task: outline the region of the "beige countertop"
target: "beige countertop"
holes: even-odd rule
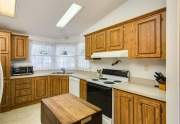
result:
[[[112,87],[116,89],[122,90],[128,92],[143,96],[158,100],[162,101],[166,101],[166,92],[158,89],[159,88],[154,87],[154,83],[155,84],[153,80],[144,79],[138,78],[130,78],[132,79],[128,82],[117,84],[113,84]],[[97,73],[93,72],[83,71],[74,71],[74,73],[72,74],[52,74],[53,71],[38,71],[31,75],[17,76],[11,76],[11,79],[34,77],[43,76],[54,76],[67,75],[78,78],[88,81],[93,83],[92,79],[97,77]]]

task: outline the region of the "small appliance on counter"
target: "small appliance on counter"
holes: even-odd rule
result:
[[[30,75],[34,73],[33,66],[29,65],[25,65],[27,66],[12,66],[12,70],[11,68],[12,72],[12,76],[19,76],[26,75]]]

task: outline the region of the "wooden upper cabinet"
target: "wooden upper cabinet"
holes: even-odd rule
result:
[[[114,27],[108,30],[107,31],[107,43],[106,41],[107,45],[107,50],[109,51],[116,50],[120,50],[124,49],[124,39],[123,30],[124,30],[123,26],[117,26],[119,27]]]
[[[34,82],[33,86],[34,84],[34,99],[38,99],[36,100],[44,98],[49,96],[50,91],[50,87],[48,81],[48,77],[35,77],[37,78],[33,78]]]
[[[26,36],[12,35],[12,59],[26,59],[28,56],[28,37]]]
[[[4,78],[7,79],[9,78],[11,74],[10,73],[10,65],[11,67],[10,62],[10,55],[8,54],[0,54],[0,60],[2,65],[3,73]]]
[[[134,124],[165,124],[165,107],[161,102],[154,100],[146,98],[139,96],[135,96],[134,99]]]
[[[131,58],[135,57],[136,56],[135,49],[135,34],[136,36],[135,31],[135,23],[133,22],[129,23],[126,23],[124,26],[124,40],[125,46],[124,44],[124,49],[128,49],[128,57]]]
[[[91,39],[92,39],[91,35],[87,35],[89,36],[85,36],[85,57],[86,59],[90,59],[91,57]]]
[[[115,123],[113,124],[133,124],[133,110],[134,112],[133,108],[134,110],[133,105],[133,95],[122,91],[114,90],[114,94],[115,98],[114,103],[115,104],[114,107],[114,121]]]
[[[136,34],[136,56],[139,57],[152,57],[156,58],[157,57],[161,57],[161,18],[160,14],[158,14],[138,20],[135,22]]]
[[[92,39],[92,48],[93,52],[99,52],[106,51],[106,31],[102,31],[100,32],[94,33]]]
[[[11,37],[10,33],[6,32],[1,32],[0,30],[0,54],[3,54],[1,53],[6,54],[10,52],[10,35]]]

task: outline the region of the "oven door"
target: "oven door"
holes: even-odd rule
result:
[[[110,118],[112,118],[112,88],[107,87],[96,84],[89,82],[88,81],[87,94],[87,101],[101,108],[103,112],[103,114]]]

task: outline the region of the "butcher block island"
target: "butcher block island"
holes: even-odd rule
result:
[[[66,95],[62,95],[49,98],[45,99],[42,100],[41,105],[41,120],[42,124],[102,124],[102,110],[99,108],[77,97],[70,94],[64,94]]]

